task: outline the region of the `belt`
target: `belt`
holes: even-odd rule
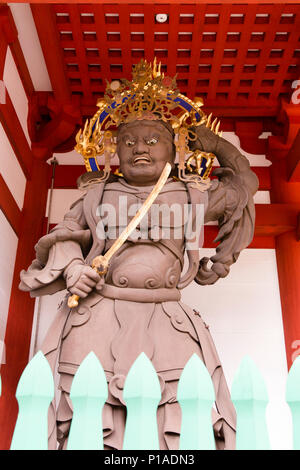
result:
[[[136,302],[156,302],[177,301],[181,299],[181,294],[179,290],[175,288],[163,288],[153,289],[131,288],[126,287],[122,288],[106,284],[105,284],[99,292],[101,296],[112,299],[125,300]]]

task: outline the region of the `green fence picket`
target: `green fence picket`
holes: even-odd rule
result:
[[[215,450],[215,444],[213,432],[211,412],[212,412],[212,406],[215,400],[214,388],[209,374],[202,360],[194,353],[187,363],[181,375],[178,386],[177,398],[182,410],[182,420],[179,450]]]
[[[128,373],[124,386],[123,397],[127,407],[127,418],[124,439],[123,450],[159,450],[158,434],[156,412],[161,396],[160,384],[155,370],[151,362],[145,354],[141,353],[132,366]]]
[[[266,420],[266,407],[268,403],[268,395],[264,380],[254,362],[246,355],[242,361],[234,379],[231,390],[231,398],[237,411],[237,425],[236,450],[267,450],[270,448]]]
[[[46,450],[48,446],[48,409],[54,395],[54,383],[50,366],[42,353],[38,352],[29,363],[23,372],[18,385],[16,395],[19,405],[19,412],[10,450]],[[123,397],[127,407],[127,416],[123,446],[123,450],[159,450],[157,419],[157,408],[161,398],[161,391],[158,376],[150,360],[143,352],[136,360],[128,373],[124,387]],[[73,415],[67,448],[71,450],[103,450],[102,419],[102,410],[108,394],[106,378],[102,366],[92,351],[81,364],[73,380],[70,396],[73,404]],[[182,410],[182,420],[179,450],[195,450],[214,449],[215,445],[211,418],[211,409],[215,399],[214,390],[210,375],[199,357],[195,353],[187,363],[179,379],[177,398]],[[266,419],[266,409],[268,402],[268,395],[264,380],[253,361],[248,356],[244,357],[234,378],[231,390],[231,398],[237,411],[237,427],[236,450],[266,450],[270,448]],[[300,356],[295,361],[289,373],[286,386],[286,400],[292,412],[295,450],[300,450]]]
[[[13,450],[47,450],[48,446],[48,409],[54,395],[54,384],[52,372],[48,362],[40,350],[31,360],[24,370],[18,384],[16,395],[19,405],[19,412],[10,449]]]
[[[102,367],[98,359],[92,351],[86,357],[78,369],[75,375],[72,383],[70,395],[73,405],[73,416],[67,446],[67,450],[103,450],[102,413],[102,409],[108,395],[107,381]]]
[[[288,375],[286,386],[286,401],[291,409],[293,425],[293,446],[294,450],[300,450],[300,356],[298,356],[293,363]]]

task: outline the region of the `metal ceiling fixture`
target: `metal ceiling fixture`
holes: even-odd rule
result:
[[[160,23],[164,23],[168,20],[168,16],[167,14],[159,13],[161,14],[156,14],[156,21]]]

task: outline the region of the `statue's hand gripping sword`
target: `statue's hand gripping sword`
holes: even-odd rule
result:
[[[160,192],[167,180],[169,176],[171,169],[170,163],[166,163],[165,167],[162,172],[159,179],[149,195],[143,204],[134,217],[128,225],[123,231],[107,252],[103,255],[95,257],[92,263],[92,267],[100,276],[104,276],[107,272],[109,265],[110,260],[117,250],[121,247],[138,225],[142,219],[148,211],[156,198]],[[78,307],[79,296],[74,294],[68,298],[68,308]]]

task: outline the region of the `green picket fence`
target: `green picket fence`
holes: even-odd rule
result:
[[[16,395],[19,405],[19,412],[10,450],[46,450],[48,446],[47,439],[48,426],[47,421],[48,409],[54,395],[54,383],[52,373],[48,363],[42,353],[38,352],[29,363],[21,376],[17,389]],[[156,416],[156,412],[161,396],[159,380],[151,362],[143,352],[136,360],[126,378],[123,395],[127,410],[127,418],[123,450],[159,450]],[[73,380],[70,396],[73,404],[74,412],[68,442],[68,450],[103,450],[102,427],[102,409],[107,397],[107,384],[103,368],[95,355],[92,351],[82,363]],[[178,399],[182,412],[182,420],[179,450],[211,450],[215,448],[211,417],[211,409],[215,399],[214,390],[209,373],[198,356],[194,354],[184,368],[178,386]],[[268,396],[264,380],[254,363],[249,357],[245,357],[236,373],[231,390],[231,397],[237,413],[237,450],[266,450],[270,449],[265,413],[268,402]],[[286,386],[286,400],[291,410],[293,421],[293,448],[300,451],[300,357],[297,357],[289,373]]]

